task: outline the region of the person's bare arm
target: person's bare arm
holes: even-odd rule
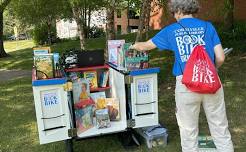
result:
[[[224,62],[225,58],[224,51],[221,44],[219,44],[214,47],[215,56],[215,60],[216,68],[219,68]]]
[[[130,47],[130,49],[134,49],[138,51],[146,51],[151,50],[156,48],[156,45],[151,41],[153,40],[149,40],[145,42],[137,42]]]

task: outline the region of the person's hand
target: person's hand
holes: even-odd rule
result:
[[[131,49],[135,49],[135,45],[134,47],[135,44],[133,44],[128,48]]]

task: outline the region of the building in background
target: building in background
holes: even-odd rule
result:
[[[57,20],[56,24],[57,36],[57,37],[61,39],[68,38],[74,38],[78,36],[77,25],[74,19],[66,20],[62,19],[64,20]],[[92,12],[91,16],[90,27],[94,27],[101,28],[105,30],[106,28],[106,11],[104,10],[98,10],[100,11],[96,11]],[[88,19],[87,20],[88,22]]]
[[[211,21],[214,23],[218,23],[223,22],[224,18],[225,2],[225,0],[199,0],[199,1],[201,8],[198,14],[195,16],[205,20]],[[115,30],[116,30],[118,34],[127,34],[128,32],[135,32],[138,30],[139,20],[139,16],[135,15],[138,14],[130,10],[129,13],[129,19],[128,16],[127,9],[121,11],[117,11],[115,14]],[[169,12],[167,7],[163,7],[162,5],[156,5],[158,2],[158,0],[153,0],[155,3],[152,2],[151,7],[150,19],[149,23],[150,29],[154,30],[158,30],[171,23],[175,22],[174,18],[173,17]],[[246,21],[246,16],[244,12],[245,9],[246,11],[246,0],[238,0],[234,1],[234,20],[237,21]],[[129,31],[128,29],[128,24],[129,25]]]

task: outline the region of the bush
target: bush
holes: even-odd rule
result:
[[[32,36],[35,43],[39,45],[47,44],[49,42],[48,33],[48,26],[44,24],[40,25],[36,25],[34,29],[33,28]],[[51,41],[53,44],[56,40],[56,28],[57,27],[53,26],[51,28]]]
[[[226,42],[234,40],[235,41],[242,40],[246,40],[246,22],[244,21],[236,21],[233,26],[233,29],[231,30],[225,30],[223,24],[221,23],[215,23],[215,26],[218,33],[222,41],[226,41]]]
[[[97,38],[105,36],[105,31],[101,28],[99,28],[95,26],[94,26],[90,28],[89,31],[89,38]]]

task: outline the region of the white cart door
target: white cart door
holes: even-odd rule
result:
[[[110,78],[111,92],[112,98],[118,98],[120,103],[120,118],[121,116],[120,122],[117,123],[119,127],[117,129],[122,131],[126,129],[127,127],[126,109],[126,100],[125,83],[125,78],[123,74],[111,68],[110,69]]]
[[[65,140],[70,138],[68,135],[68,130],[71,128],[70,123],[70,118],[71,120],[68,104],[67,96],[67,92],[63,90],[63,85],[47,85],[45,86],[33,86],[33,91],[35,104],[36,116],[37,120],[40,143],[40,144],[44,144],[53,142],[58,141]]]
[[[135,125],[134,128],[144,127],[149,126],[158,125],[159,121],[158,120],[158,107],[157,78],[157,74],[145,74],[147,75],[143,75],[133,76],[133,83],[131,83],[131,90],[132,110],[132,119],[136,120],[135,121]]]

